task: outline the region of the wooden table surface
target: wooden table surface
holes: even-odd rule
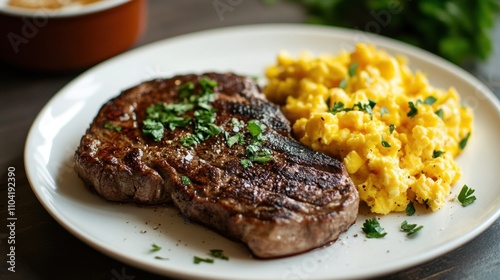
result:
[[[28,131],[35,117],[50,98],[84,70],[70,73],[54,74],[34,73],[17,69],[0,62],[0,145],[0,197],[1,220],[5,223],[7,216],[7,177],[9,167],[15,167],[16,185],[16,207],[18,220],[16,226],[16,273],[7,271],[6,261],[8,246],[6,225],[0,226],[0,279],[129,279],[166,279],[119,262],[91,248],[69,233],[53,219],[37,200],[30,187],[24,170],[23,151]],[[253,0],[237,1],[242,3],[231,11],[225,13],[222,19],[216,13],[212,1],[194,0],[150,0],[147,32],[134,47],[177,35],[195,31],[233,25],[273,22],[304,22],[305,13],[298,7],[292,4],[280,3],[270,7]],[[500,279],[500,219],[476,238],[459,248],[426,263],[381,278],[388,279]],[[498,98],[500,91],[500,28],[496,28],[495,41],[495,54],[487,61],[468,70],[493,90]]]

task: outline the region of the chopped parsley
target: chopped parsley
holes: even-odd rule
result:
[[[425,104],[429,105],[433,105],[437,100],[436,98],[432,96],[428,96],[423,102]]]
[[[252,136],[252,137],[257,138],[262,134],[263,129],[265,129],[265,125],[263,128],[263,124],[258,121],[259,120],[250,120],[247,125],[247,128],[248,130]]]
[[[155,256],[155,259],[164,260],[169,260],[169,258],[160,256]]]
[[[144,134],[152,136],[154,141],[158,142],[159,141],[163,138],[164,132],[164,127],[162,123],[156,120],[152,119],[145,119],[143,122],[144,127],[143,128],[143,132]]]
[[[361,104],[361,102],[354,104],[353,108],[354,110],[354,107],[358,107],[360,111],[364,111],[368,113],[373,117],[373,113],[372,110],[376,104],[376,102],[370,99],[368,99],[368,103],[366,104]]]
[[[248,148],[250,146],[248,146],[246,151],[247,151],[247,159],[251,161],[251,162],[262,163],[266,163],[270,161],[271,159],[272,151],[266,148],[262,148],[258,147],[257,151],[255,148],[251,149],[252,150],[251,152]],[[256,147],[254,146],[253,146],[251,147]]]
[[[202,262],[209,263],[213,263],[214,261],[213,259],[209,258],[203,258],[196,256],[195,255],[193,260],[194,264],[200,264]]]
[[[210,254],[213,258],[202,258],[195,255],[193,260],[195,264],[198,264],[202,262],[210,263],[214,263],[214,258],[219,259],[225,260],[229,260],[229,257],[225,255],[224,254],[223,250],[219,249],[211,249],[209,252]]]
[[[348,81],[346,77],[344,77],[340,82],[338,86],[339,88],[344,89],[346,88],[347,84]]]
[[[190,179],[186,176],[182,176],[181,179],[181,183],[184,185],[189,185],[191,183]]]
[[[409,101],[411,102],[408,102],[410,109],[410,110],[407,114],[408,117],[414,117],[418,112],[418,110],[413,102]]]
[[[335,115],[337,113],[348,110],[344,108],[344,103],[342,102],[335,102],[333,106],[332,107],[329,112]]]
[[[153,104],[146,109],[146,117],[143,122],[143,133],[152,137],[154,141],[159,142],[163,137],[166,129],[174,130],[180,128],[190,125],[194,125],[194,132],[181,139],[181,143],[185,146],[197,145],[210,137],[218,135],[222,130],[214,124],[216,118],[216,114],[211,104],[215,97],[214,91],[218,83],[205,77],[201,77],[198,82],[199,88],[197,91],[194,83],[188,82],[179,86],[178,94],[182,101],[177,103],[170,104],[160,103]],[[188,112],[195,110],[192,117],[188,116]]]
[[[213,123],[215,122],[216,116],[215,110],[207,107],[208,108],[201,109],[194,111],[194,124],[195,128],[193,133],[189,134],[181,139],[182,144],[187,147],[195,145],[195,146],[211,137],[216,136],[222,132],[222,129]]]
[[[350,64],[348,68],[348,73],[349,77],[351,77],[355,76],[359,65],[358,62],[354,62]]]
[[[179,97],[183,98],[187,98],[191,96],[195,88],[195,86],[193,82],[188,82],[186,83],[185,83],[180,86],[178,91]]]
[[[355,110],[356,108],[360,111],[362,111],[366,112],[372,116],[373,116],[373,112],[372,110],[376,104],[376,102],[368,98],[368,102],[364,104],[360,102],[355,103],[351,108],[344,108],[344,103],[342,102],[335,102],[331,109],[328,111],[334,115],[340,112],[344,112],[351,111]]]
[[[392,146],[386,141],[385,141],[383,136],[381,136],[381,142],[382,146],[388,148]]]
[[[266,138],[263,133],[267,126],[255,118],[245,123],[234,118],[230,120],[232,122],[234,135],[226,131],[224,133],[227,146],[230,148],[237,144],[243,145],[245,148],[245,158],[240,161],[241,165],[245,168],[252,166],[252,163],[265,163],[272,160],[272,151],[269,149],[261,147]],[[245,140],[245,131],[249,133]]]
[[[380,225],[376,218],[371,218],[373,219],[368,219],[363,223],[363,227],[362,230],[366,235],[369,238],[380,238],[384,237],[387,233],[384,230]]]
[[[410,201],[407,206],[406,208],[406,212],[407,216],[411,216],[415,214],[416,211],[414,206],[413,202]]]
[[[407,116],[411,118],[418,114],[418,110],[417,106],[421,104],[432,105],[438,100],[436,98],[432,96],[428,96],[423,102],[419,98],[415,103],[413,102],[408,102],[410,109],[407,114]],[[436,113],[436,114],[442,118],[442,110],[440,109],[434,113]],[[439,114],[438,112],[439,110]]]
[[[423,228],[423,226],[422,225],[418,226],[417,224],[408,224],[406,220],[402,222],[401,226],[401,230],[407,233],[407,236],[410,236],[414,234]]]
[[[432,158],[437,158],[441,156],[441,155],[445,153],[445,151],[438,150],[434,150],[433,153]]]
[[[197,136],[192,134],[190,134],[180,139],[181,144],[184,146],[189,147],[194,145],[195,146],[201,143],[201,142]]]
[[[120,132],[122,128],[121,126],[116,126],[109,123],[105,123],[107,124],[104,124],[104,128],[117,131],[118,132]]]
[[[435,111],[435,114],[440,118],[443,120],[444,120],[444,113],[442,109],[439,109]]]
[[[395,129],[395,125],[394,124],[390,124],[389,127],[389,131],[391,135]]]
[[[240,162],[241,165],[245,168],[247,168],[251,166],[252,164],[250,160],[248,159],[242,159]]]
[[[246,160],[242,160],[241,163],[244,168],[246,168],[250,166],[252,162],[259,163],[265,163],[271,160],[272,151],[266,148],[262,148],[262,142],[266,140],[262,133],[266,127],[266,126],[257,120],[250,120],[246,127],[252,137],[251,142],[245,147],[246,153]]]
[[[463,137],[459,143],[459,147],[462,151],[466,146],[471,133],[469,132],[464,138]]]
[[[210,254],[215,258],[226,260],[229,260],[229,257],[225,255],[224,256],[223,250],[219,249],[212,249],[211,251],[210,249]]]
[[[191,126],[193,130],[178,141],[185,147],[196,146],[209,138],[217,136],[222,133],[225,137],[227,146],[230,148],[237,144],[246,145],[245,150],[246,158],[241,160],[242,167],[248,167],[253,163],[266,163],[272,159],[272,151],[261,146],[265,138],[262,133],[267,127],[258,120],[250,120],[247,124],[232,117],[231,122],[234,134],[231,134],[215,124],[217,117],[216,111],[211,104],[215,98],[215,93],[214,91],[218,83],[205,77],[198,79],[198,85],[188,82],[179,86],[178,92],[181,102],[171,104],[159,103],[149,106],[146,110],[146,117],[143,122],[143,133],[153,138],[154,141],[160,141],[164,136],[166,129],[174,130],[181,127]],[[190,183],[188,177],[182,177],[182,184],[187,185]],[[246,141],[243,130],[245,127],[250,139]]]
[[[243,142],[244,144],[244,138],[242,134],[238,132],[230,137],[228,133],[226,133],[226,142],[229,148],[230,146],[230,148],[234,145],[238,143],[242,144]]]
[[[155,252],[161,250],[162,248],[156,244],[154,243],[152,243],[151,246],[152,247],[151,251]]]
[[[472,195],[475,191],[474,189],[470,188],[466,185],[464,185],[461,190],[458,196],[458,199],[462,206],[465,207],[473,203],[476,199],[476,197]]]

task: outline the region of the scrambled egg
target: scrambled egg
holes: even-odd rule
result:
[[[293,132],[300,141],[313,149],[342,159],[359,192],[361,200],[369,206],[372,212],[382,214],[404,211],[410,201],[422,204],[434,211],[442,207],[451,187],[461,177],[461,169],[453,159],[460,154],[471,134],[473,115],[471,109],[461,105],[459,96],[455,88],[443,89],[432,87],[424,73],[417,71],[414,74],[403,57],[395,57],[371,45],[358,44],[352,52],[343,51],[335,55],[325,54],[316,57],[308,52],[301,53],[296,59],[286,52],[280,52],[275,65],[268,67],[266,71],[268,83],[263,90],[269,100],[281,105],[284,113],[293,124]]]

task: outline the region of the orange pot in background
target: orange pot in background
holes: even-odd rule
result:
[[[6,62],[22,68],[40,71],[54,71],[77,70],[86,68],[122,52],[131,47],[144,32],[147,10],[147,0],[104,0],[95,3],[71,9],[49,10],[37,10],[19,9],[4,7],[0,10],[0,59]]]

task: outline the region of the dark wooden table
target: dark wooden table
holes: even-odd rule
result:
[[[8,246],[7,241],[8,235],[6,225],[0,226],[0,279],[117,279],[165,279],[158,276],[124,264],[108,257],[86,245],[62,228],[44,209],[31,190],[24,171],[23,150],[28,131],[35,117],[50,98],[59,90],[83,71],[59,74],[48,74],[28,72],[0,63],[0,182],[0,206],[1,220],[6,224],[7,212],[7,177],[9,167],[15,167],[16,183],[16,207],[18,220],[16,227],[16,273],[7,271],[6,258]],[[230,11],[225,13],[223,19],[218,16],[211,1],[195,0],[150,0],[147,31],[135,47],[180,34],[206,29],[234,25],[270,22],[304,22],[305,14],[298,6],[282,3],[269,7],[256,0],[236,1],[242,3]],[[421,265],[383,277],[385,279],[500,279],[500,219],[474,240],[455,250]],[[476,65],[468,70],[493,90],[500,97],[500,33],[500,25],[497,24],[495,39],[495,54],[487,61]]]

